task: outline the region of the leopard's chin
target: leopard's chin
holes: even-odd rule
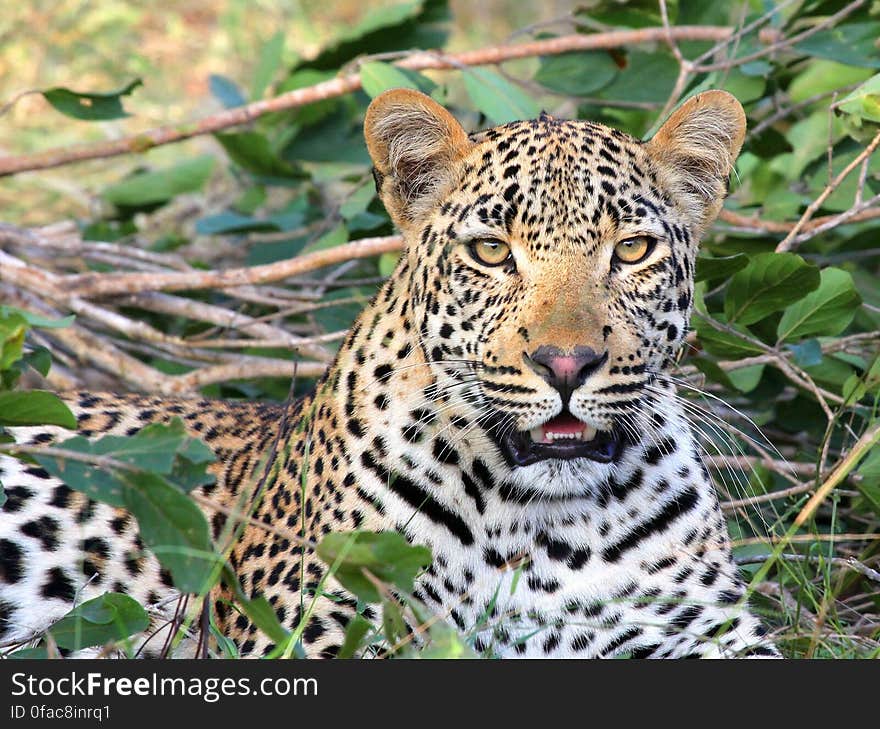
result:
[[[521,467],[552,459],[567,460],[582,458],[601,463],[613,463],[619,459],[625,445],[623,436],[615,431],[601,431],[579,420],[566,410],[547,422],[528,431],[519,431],[514,428],[497,425],[489,428],[505,459],[511,467]]]

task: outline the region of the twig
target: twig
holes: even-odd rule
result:
[[[805,224],[852,171],[869,158],[880,144],[880,132],[878,132],[866,148],[853,160],[832,180],[828,184],[822,192],[807,208],[785,237],[776,247],[776,252],[790,251],[794,246],[794,240]]]
[[[781,108],[752,127],[747,134],[747,139],[752,139],[774,124],[809,106],[823,99],[836,94],[845,93],[852,90],[861,84],[854,83],[829,91],[820,92],[790,106],[785,108]]]
[[[72,293],[84,298],[137,293],[148,291],[190,290],[208,288],[223,288],[277,281],[350,260],[371,257],[384,253],[398,251],[402,246],[402,239],[399,235],[390,237],[365,238],[346,244],[270,264],[217,271],[172,272],[163,274],[151,273],[92,273],[60,277],[59,284]]]
[[[796,35],[781,39],[754,53],[734,59],[729,59],[723,62],[703,65],[695,65],[693,70],[697,73],[706,73],[718,70],[727,70],[765,57],[785,48],[791,47],[825,29],[833,26],[865,4],[865,0],[855,0],[834,14],[826,18],[810,28]],[[771,12],[776,13],[780,9],[774,8]]]

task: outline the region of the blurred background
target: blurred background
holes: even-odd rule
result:
[[[261,48],[280,30],[284,33],[283,62],[288,66],[315,56],[321,48],[393,2],[374,0],[167,0],[161,4],[117,0],[30,0],[6,4],[0,17],[0,107],[29,90],[63,86],[77,91],[116,90],[137,77],[146,81],[127,105],[137,111],[128,119],[100,123],[76,122],[52,110],[39,93],[22,97],[0,117],[0,155],[28,153],[57,146],[117,137],[161,125],[188,121],[223,108],[209,90],[211,74],[226,76],[247,90],[259,62]],[[87,214],[90,203],[89,189],[119,175],[113,162],[79,166],[75,177],[66,168],[0,181],[0,206],[7,221],[39,225],[56,220],[73,209]],[[573,0],[547,0],[523,2],[452,0],[449,4],[453,17],[446,49],[452,51],[505,42],[518,29],[562,17],[584,3]],[[152,163],[217,146],[209,136],[151,152]],[[130,160],[116,158],[123,170],[131,166]]]

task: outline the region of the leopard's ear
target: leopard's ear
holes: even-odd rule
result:
[[[663,179],[675,199],[682,205],[698,232],[702,234],[714,220],[720,210],[728,190],[729,178],[744,139],[746,120],[742,106],[734,96],[722,90],[711,90],[696,95],[689,99],[674,112],[647,144],[647,149],[660,168]]]
[[[458,162],[471,146],[464,129],[448,111],[424,94],[408,89],[394,89],[385,92],[374,99],[367,110],[364,125],[366,143],[373,162],[377,188],[385,206],[398,227],[405,228],[422,218],[438,201],[443,192],[458,176]]]

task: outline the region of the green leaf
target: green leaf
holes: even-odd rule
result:
[[[162,565],[170,571],[175,587],[183,592],[202,593],[210,587],[209,580],[220,558],[215,552],[211,543],[208,524],[203,513],[193,501],[158,474],[149,472],[127,472],[118,474],[125,487],[123,491],[124,507],[136,517],[140,535],[144,543],[156,556]]]
[[[301,252],[304,254],[336,247],[345,243],[348,241],[348,233],[344,225],[340,224],[335,227],[314,241],[305,246]]]
[[[853,66],[880,68],[880,56],[875,42],[880,34],[880,22],[863,22],[842,24],[820,31],[796,44],[795,50],[815,56],[832,60]]]
[[[150,623],[149,616],[141,605],[135,600],[127,595],[118,593],[106,593],[98,597],[87,601],[76,607],[49,628],[49,632],[59,647],[71,650],[117,642],[147,629]]]
[[[54,425],[70,429],[75,429],[77,425],[77,420],[66,404],[53,393],[40,390],[26,390],[22,391],[0,392],[0,426],[15,426]]]
[[[400,259],[400,253],[394,252],[383,253],[380,257],[378,265],[380,276],[387,278],[393,273]]]
[[[6,306],[0,306],[0,320],[10,314],[21,316],[29,326],[39,328],[64,328],[72,324],[75,319],[75,315],[70,315],[56,319],[47,318],[28,311]]]
[[[181,479],[181,488],[186,489],[213,481],[213,476],[204,470],[207,463],[204,444],[193,446],[181,420],[177,417],[167,425],[155,423],[147,426],[132,436],[105,436],[94,441],[78,435],[59,444],[59,448],[80,453],[84,455],[118,461],[137,469],[150,470],[168,477]],[[62,480],[72,488],[85,493],[95,499],[116,507],[123,507],[126,503],[124,494],[126,483],[115,469],[103,468],[92,463],[47,454],[34,457],[48,472]]]
[[[22,354],[21,358],[12,363],[9,368],[0,370],[0,390],[10,390],[14,388],[23,373],[27,371],[29,367],[32,367],[45,377],[51,365],[51,354],[44,347],[39,347],[32,351]]]
[[[284,49],[284,33],[279,30],[266,42],[262,45],[251,88],[251,98],[255,101],[262,98],[266,90],[281,66]]]
[[[22,314],[14,310],[0,311],[0,370],[8,369],[14,362],[21,358],[25,337],[28,327],[28,323]]]
[[[800,299],[818,287],[820,280],[819,268],[804,261],[800,256],[790,253],[763,253],[755,256],[746,268],[734,275],[728,287],[724,304],[724,311],[728,321],[746,325],[756,322]]]
[[[188,160],[163,170],[138,173],[105,189],[102,196],[109,202],[119,206],[135,207],[166,202],[179,194],[197,191],[203,187],[212,172],[215,162],[213,156],[205,155]]]
[[[234,108],[245,105],[247,101],[243,94],[234,81],[222,75],[212,73],[209,77],[209,87],[211,94],[223,104],[224,108]]]
[[[748,366],[730,370],[727,374],[733,386],[741,392],[746,393],[750,392],[756,388],[760,382],[765,368],[763,364]]]
[[[63,87],[57,87],[41,92],[43,96],[50,105],[58,111],[70,117],[87,121],[97,121],[124,118],[129,116],[122,106],[121,97],[130,95],[134,89],[142,85],[141,79],[136,79],[118,91],[103,93],[79,93]]]
[[[210,235],[262,231],[275,231],[279,230],[278,226],[270,220],[266,219],[261,220],[229,211],[200,218],[195,224],[196,232],[201,235]]]
[[[541,110],[531,96],[496,72],[485,68],[471,68],[463,71],[465,87],[475,107],[484,114],[495,125],[517,120],[536,118]]]
[[[375,186],[371,180],[352,191],[343,202],[339,209],[339,213],[346,221],[350,221],[357,216],[364,212],[376,195]]]
[[[867,80],[838,103],[837,108],[846,113],[864,120],[880,122],[880,73]]]
[[[302,175],[294,166],[279,157],[273,149],[267,137],[263,134],[253,131],[229,133],[219,133],[214,135],[229,156],[236,164],[253,174],[270,177],[301,177]]]
[[[408,627],[401,610],[401,606],[397,602],[384,598],[381,600],[382,610],[382,618],[383,636],[386,642],[392,646],[400,642],[408,633]]]
[[[694,328],[698,336],[699,342],[706,351],[715,356],[730,359],[739,359],[763,353],[762,349],[749,341],[734,334],[719,330],[713,327],[701,317],[694,320]],[[750,336],[748,332],[734,326],[734,330],[741,330],[744,336]]]
[[[688,362],[692,364],[709,379],[722,385],[728,388],[734,387],[726,371],[719,366],[714,358],[702,356],[688,356]]]
[[[407,593],[412,592],[414,579],[420,571],[430,565],[432,559],[430,551],[427,547],[412,545],[398,532],[378,532],[355,531],[327,534],[317,546],[317,554],[326,564],[336,567],[336,577],[342,585],[366,602],[380,602],[381,596],[374,583],[365,576],[364,570],[368,570],[376,578]]]
[[[862,478],[857,482],[858,488],[869,502],[876,514],[880,515],[880,448],[875,448],[870,451],[857,470],[857,474]]]
[[[314,311],[313,315],[317,323],[321,326],[322,330],[329,332],[342,330],[350,327],[365,305],[376,291],[362,287],[349,289],[340,289],[331,292],[323,297],[323,301],[329,304],[336,299],[355,297],[360,297],[360,301],[356,300],[332,306],[327,306]]]
[[[242,594],[238,594],[237,602],[243,611],[261,631],[277,645],[283,645],[288,641],[290,634],[280,623],[274,609],[265,597],[261,596],[249,599]]]
[[[426,647],[413,654],[412,657],[422,660],[440,660],[475,659],[479,657],[465,642],[457,631],[450,625],[441,621],[433,621],[428,629],[430,640]]]
[[[373,99],[384,91],[394,88],[402,88],[419,89],[419,85],[402,70],[391,64],[377,61],[363,63],[360,68],[360,77],[364,91]]]
[[[701,256],[697,258],[696,263],[695,282],[703,281],[724,280],[746,267],[750,259],[744,254],[739,253],[731,256],[721,257],[715,257]]]
[[[344,640],[337,657],[341,659],[352,658],[361,647],[365,638],[369,632],[374,627],[371,622],[367,620],[362,616],[358,614],[353,617],[349,622],[346,628]]]
[[[788,341],[816,335],[833,336],[842,333],[850,323],[861,303],[861,298],[849,273],[838,268],[827,268],[821,271],[819,287],[786,309],[777,327],[778,341]]]
[[[617,76],[619,69],[612,57],[606,52],[576,52],[542,58],[540,67],[534,77],[534,81],[557,93],[574,96],[587,96],[598,91],[607,85]]]
[[[804,102],[817,95],[838,91],[844,87],[860,83],[867,80],[871,75],[871,70],[852,66],[826,60],[815,60],[804,67],[791,82],[787,90],[787,96],[795,103]],[[841,101],[835,106],[839,108]]]
[[[173,463],[169,479],[174,485],[186,492],[198,487],[212,483],[216,480],[214,476],[206,471],[206,466],[217,459],[214,453],[204,442],[189,437],[177,451],[177,457]]]
[[[712,85],[717,88],[722,88],[735,96],[743,105],[759,99],[763,96],[766,84],[765,79],[762,75],[746,74],[740,69],[735,68],[718,74],[717,79],[713,79]]]
[[[800,367],[808,367],[818,365],[822,362],[822,351],[820,343],[815,339],[808,339],[798,344],[792,344],[788,345],[788,349],[792,351],[794,363]]]
[[[348,61],[360,56],[384,52],[390,49],[425,48],[443,48],[447,34],[447,22],[450,17],[447,0],[412,0],[401,3],[382,3],[370,10],[353,27],[343,24],[341,34],[314,58],[299,67],[305,67],[336,71]]]
[[[661,103],[666,101],[678,75],[678,65],[675,59],[667,52],[648,53],[637,51],[626,54],[626,65],[609,85],[603,88],[597,95],[604,99],[624,100],[632,102]]]
[[[213,550],[205,517],[201,510],[178,486],[172,485],[165,476],[180,479],[182,488],[190,488],[214,479],[203,469],[214,457],[203,444],[195,444],[186,434],[181,420],[177,418],[167,425],[151,424],[131,437],[107,436],[94,441],[78,436],[60,443],[61,448],[124,463],[130,467],[110,467],[53,455],[39,455],[34,457],[48,472],[64,481],[70,487],[113,506],[126,508],[137,520],[140,534],[146,546],[154,552],[161,564],[170,571],[176,587],[185,592],[200,592],[205,589],[219,558]]]

